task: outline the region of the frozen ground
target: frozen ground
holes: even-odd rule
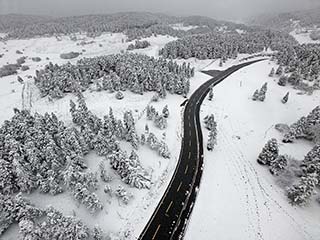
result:
[[[201,119],[211,112],[215,115],[218,126],[218,144],[213,152],[205,151],[205,161],[204,172],[199,193],[186,235],[186,240],[201,239],[217,239],[221,240],[234,239],[294,240],[311,239],[319,239],[320,233],[320,206],[313,202],[310,206],[303,208],[295,208],[289,204],[282,189],[276,185],[274,177],[269,173],[268,169],[256,164],[257,157],[265,143],[272,137],[281,140],[280,134],[273,128],[276,123],[290,123],[309,112],[319,104],[320,97],[319,92],[315,92],[313,96],[297,95],[295,89],[279,87],[273,79],[267,76],[274,64],[265,61],[247,67],[232,75],[220,84],[214,88],[214,99],[211,103],[206,99],[201,110]],[[301,160],[313,145],[306,142],[299,142],[294,144],[285,145],[281,144],[280,149],[281,154],[290,154]],[[268,82],[268,91],[265,103],[251,101],[251,97],[255,89],[259,88],[264,82]],[[283,105],[280,101],[288,90],[291,95],[287,104]],[[208,131],[204,130],[204,144],[206,144]]]

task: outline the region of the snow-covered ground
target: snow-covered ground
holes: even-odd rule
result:
[[[291,123],[301,116],[309,112],[319,101],[319,95],[309,96],[296,95],[294,90],[279,87],[267,76],[272,66],[266,61],[246,68],[236,73],[215,88],[215,100],[211,102],[205,101],[201,111],[202,119],[209,111],[215,114],[219,125],[218,144],[215,151],[210,153],[206,152],[204,173],[198,199],[188,229],[186,239],[276,239],[317,239],[320,233],[319,206],[313,205],[305,209],[295,208],[289,205],[282,191],[275,183],[268,171],[255,163],[256,157],[267,140],[272,137],[280,138],[279,134],[272,128],[275,123]],[[168,95],[166,99],[152,104],[159,112],[167,103],[170,113],[168,128],[162,131],[154,127],[153,123],[147,120],[143,112],[154,94],[146,93],[142,96],[125,91],[123,101],[116,100],[114,94],[103,92],[92,92],[88,90],[84,94],[89,109],[102,118],[112,107],[116,117],[122,117],[124,111],[132,110],[137,123],[137,130],[139,134],[143,133],[146,122],[159,139],[165,139],[173,156],[168,160],[162,158],[145,146],[140,147],[138,153],[143,166],[152,173],[152,186],[150,190],[137,190],[124,185],[111,169],[107,169],[115,178],[111,184],[114,189],[121,184],[134,196],[128,205],[121,204],[115,197],[111,198],[104,194],[102,184],[97,193],[105,206],[102,212],[92,216],[83,206],[78,206],[68,192],[54,197],[36,193],[31,195],[31,200],[39,206],[52,205],[67,215],[76,215],[91,227],[97,224],[107,233],[129,233],[128,239],[136,239],[148,221],[164,192],[176,166],[181,144],[181,119],[182,109],[179,105],[185,100],[180,96]],[[83,57],[90,57],[126,51],[128,44],[124,34],[104,34],[94,39],[78,33],[76,42],[64,35],[59,42],[56,38],[35,38],[27,40],[13,40],[6,43],[0,42],[0,54],[4,52],[4,57],[0,59],[0,66],[9,63],[15,63],[16,59],[22,56],[28,56],[25,65],[29,66],[30,70],[18,73],[26,82],[25,86],[19,83],[16,75],[0,78],[0,123],[13,116],[13,107],[21,108],[23,104],[34,112],[55,112],[59,118],[71,125],[71,117],[69,113],[69,99],[76,100],[72,94],[62,99],[51,102],[46,98],[40,98],[38,90],[27,76],[33,76],[36,69],[40,69],[49,62],[58,63],[74,62]],[[213,69],[224,70],[248,55],[242,55],[234,60],[230,60],[220,68],[219,61],[191,59],[187,60],[196,70],[196,76],[191,79],[190,94],[203,83],[211,77],[199,71]],[[149,48],[132,51],[158,57],[158,49],[176,38],[166,36],[145,38],[152,44]],[[300,158],[310,149],[311,145],[298,143],[281,147],[281,153],[288,153]],[[262,103],[250,101],[253,91],[261,86],[264,81],[269,81],[269,90],[266,102]],[[96,171],[102,158],[90,153],[86,159],[91,171]],[[81,56],[72,60],[63,60],[58,55],[69,51],[83,52]],[[16,239],[16,225],[4,235],[2,239]],[[289,90],[291,94],[288,104],[284,105],[280,103],[281,97]],[[122,147],[130,152],[131,148],[127,143],[121,143]],[[33,63],[31,57],[41,57],[42,61]],[[84,46],[79,45],[80,41],[93,42]],[[22,55],[16,54],[16,50],[24,51]],[[205,144],[207,132],[204,131]],[[180,64],[185,60],[177,60]],[[22,90],[25,96],[22,100]]]
[[[283,190],[277,185],[274,177],[269,173],[268,169],[256,164],[257,157],[264,145],[270,138],[275,137],[281,142],[281,135],[273,128],[276,123],[292,123],[300,117],[308,113],[319,104],[320,97],[319,92],[315,92],[313,96],[297,95],[297,91],[286,87],[279,87],[274,79],[268,77],[268,73],[275,65],[267,60],[245,68],[235,73],[214,88],[214,99],[211,103],[206,99],[201,109],[201,120],[211,112],[215,115],[218,126],[218,144],[213,152],[205,151],[204,172],[198,197],[187,229],[186,240],[201,239],[217,239],[221,240],[234,239],[294,240],[311,239],[319,239],[320,233],[320,206],[314,202],[304,208],[294,207],[289,204]],[[280,154],[289,154],[300,160],[312,147],[311,143],[301,141],[294,144],[280,144]],[[268,82],[268,91],[266,101],[262,103],[250,100],[255,89],[260,88],[264,82]],[[285,105],[280,102],[286,91],[290,92],[289,102]],[[204,144],[206,144],[208,132],[204,130]]]
[[[312,40],[310,37],[310,32],[306,32],[300,33],[295,30],[290,33],[300,44],[316,43],[320,43],[320,40]]]
[[[177,30],[181,30],[186,31],[198,28],[200,26],[195,26],[191,25],[187,26],[184,26],[183,23],[179,23],[170,25],[173,29]]]
[[[109,107],[113,108],[115,117],[122,118],[125,111],[132,110],[135,119],[138,134],[143,134],[146,122],[148,124],[151,132],[155,133],[158,139],[162,139],[168,144],[171,154],[171,159],[164,159],[146,146],[141,146],[137,153],[143,166],[152,174],[152,185],[150,190],[140,190],[128,187],[119,178],[109,167],[109,163],[105,164],[107,170],[114,178],[110,185],[114,190],[120,185],[124,187],[134,196],[127,206],[119,202],[115,197],[111,198],[102,191],[104,186],[102,182],[97,192],[98,197],[104,204],[104,208],[100,213],[92,215],[82,206],[77,204],[69,193],[64,193],[56,196],[52,196],[35,193],[27,197],[40,208],[52,205],[66,215],[75,215],[84,221],[88,226],[92,227],[97,224],[108,234],[120,235],[127,234],[133,239],[140,234],[160,200],[173,173],[180,152],[181,136],[181,119],[182,109],[179,105],[186,99],[176,95],[168,95],[166,99],[152,104],[160,112],[167,103],[170,113],[168,121],[168,129],[160,130],[154,126],[152,121],[147,121],[144,111],[146,107],[150,103],[153,93],[146,93],[141,96],[128,91],[124,93],[124,99],[120,101],[115,98],[115,94],[87,90],[84,94],[88,107],[91,111],[101,117],[109,112]],[[69,99],[76,100],[72,94],[68,94],[62,99],[51,101],[46,98],[41,98],[38,90],[27,76],[34,76],[35,70],[43,68],[45,64],[51,62],[61,64],[68,62],[59,57],[60,53],[73,51],[80,52],[85,49],[82,55],[75,59],[69,61],[74,62],[83,57],[90,57],[121,52],[126,50],[128,45],[123,34],[104,34],[94,40],[78,33],[76,42],[64,35],[59,42],[55,37],[48,38],[35,38],[27,40],[13,40],[6,43],[0,42],[1,53],[5,53],[4,57],[0,59],[0,66],[9,63],[15,63],[17,58],[24,56],[29,56],[24,65],[28,65],[31,70],[17,73],[26,81],[25,86],[17,81],[17,75],[0,78],[1,87],[0,92],[1,110],[0,123],[13,116],[13,108],[20,108],[24,106],[34,112],[44,113],[53,112],[67,124],[71,124],[71,116],[69,112]],[[168,42],[176,39],[166,36],[145,38],[152,44],[149,48],[133,51],[151,56],[158,57],[158,50]],[[86,158],[90,171],[98,171],[98,164],[104,159],[91,152]],[[191,92],[195,89],[211,77],[197,71],[195,76],[191,81]],[[17,239],[18,226],[13,226],[3,235],[3,239]],[[132,148],[129,144],[122,142],[120,146],[130,154]],[[199,69],[209,63],[200,61],[192,64]],[[32,62],[31,57],[41,57],[41,62]],[[81,41],[94,42],[83,46],[78,45]],[[23,54],[17,54],[16,50],[23,51]]]

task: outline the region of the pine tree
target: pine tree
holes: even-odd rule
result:
[[[169,112],[168,105],[165,105],[162,111],[162,113],[165,118],[168,118],[169,116]]]
[[[145,134],[149,134],[149,128],[147,124],[145,126]]]
[[[269,169],[271,173],[271,174],[275,175],[279,175],[279,173],[281,173],[285,169],[288,164],[288,156],[286,155],[279,155],[275,160],[270,163],[270,167]]]
[[[161,157],[166,158],[170,158],[171,154],[170,155],[169,149],[167,145],[164,141],[162,141],[159,143],[159,147],[158,152]]]
[[[211,131],[212,129],[213,131],[216,127],[216,123],[214,117],[214,115],[212,114],[207,116],[206,117],[204,120],[206,128]]]
[[[211,87],[209,92],[209,96],[208,100],[211,101],[213,100],[213,96],[214,96],[213,92],[213,88]]]
[[[289,98],[289,93],[288,91],[281,101],[283,104],[287,103]]]
[[[273,68],[272,67],[270,74],[269,72],[269,77],[273,77],[275,73],[275,69]]]
[[[137,150],[139,146],[139,138],[135,130],[136,129],[131,128],[130,133],[129,131],[130,138],[130,142],[132,147]]]
[[[316,175],[318,182],[319,185],[320,181],[320,149],[319,145],[316,145],[305,157],[303,161],[302,160],[301,168],[304,174],[316,174]]]
[[[212,151],[214,148],[217,142],[217,131],[216,127],[214,128],[213,129],[209,131],[208,140],[207,147],[208,151]]]
[[[17,184],[16,183],[16,177],[17,177],[12,164],[9,162],[3,159],[0,159],[0,194],[11,194],[17,190],[18,188]]]
[[[146,139],[145,134],[141,134],[140,142],[142,146],[143,145],[146,143]]]
[[[310,199],[313,194],[315,194],[315,190],[314,189],[315,187],[318,183],[317,175],[316,173],[312,173],[301,177],[300,180],[299,184],[294,185],[288,190],[287,195],[290,200],[291,204],[296,205],[305,205]]]
[[[259,98],[259,90],[257,90],[259,89],[255,90],[254,95],[253,93],[252,99],[253,101],[257,101]]]
[[[265,146],[264,147],[262,151],[259,155],[257,161],[259,164],[264,165],[270,165],[272,161],[274,161],[278,156],[279,152],[277,140],[273,138],[274,139],[269,140]]]
[[[104,236],[102,229],[98,226],[94,226],[92,236],[93,240],[102,240],[104,239],[103,234]]]
[[[294,71],[287,79],[287,80],[290,84],[294,86],[298,86],[301,82],[301,76],[299,72],[298,71]]]
[[[276,73],[277,76],[281,76],[283,73],[283,68],[281,65],[277,68]]]
[[[155,121],[155,124],[158,128],[162,130],[166,128],[167,126],[167,119],[163,116],[165,115],[160,115],[156,117],[154,123]]]
[[[264,101],[266,97],[267,87],[267,83],[264,83],[259,92],[259,95],[258,100],[263,102]]]
[[[284,75],[280,77],[278,83],[279,86],[286,86],[288,79],[285,75]]]
[[[151,148],[152,149],[154,150],[159,148],[159,142],[155,135],[154,134],[150,132],[147,138],[147,142],[148,144]]]

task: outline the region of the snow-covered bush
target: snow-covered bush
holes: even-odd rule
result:
[[[146,48],[150,46],[150,43],[147,41],[146,40],[142,41],[136,40],[134,44],[130,44],[127,49],[127,50],[142,49]]]
[[[17,70],[20,68],[19,64],[6,64],[8,65],[3,65],[0,69],[0,77],[3,77],[12,75],[17,74]]]
[[[32,57],[32,59],[31,57],[32,61],[36,62],[40,62],[42,59],[39,57]]]
[[[70,52],[68,53],[64,53],[60,54],[60,58],[63,59],[72,59],[76,58],[81,54],[78,52]]]
[[[22,71],[26,71],[30,69],[30,67],[26,65],[22,65],[21,68]]]
[[[120,91],[118,91],[115,96],[116,96],[116,99],[121,100],[125,97],[124,96],[122,92]]]

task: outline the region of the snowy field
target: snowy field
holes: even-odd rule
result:
[[[138,134],[143,133],[146,123],[157,138],[163,140],[168,144],[171,155],[171,159],[164,159],[146,146],[142,146],[137,152],[143,167],[152,174],[152,185],[150,190],[140,190],[130,187],[122,182],[115,172],[106,164],[107,170],[114,179],[110,185],[115,189],[119,186],[123,186],[133,197],[127,206],[114,197],[111,198],[103,192],[104,185],[100,181],[100,187],[96,193],[104,205],[104,209],[99,213],[92,215],[81,204],[80,207],[68,192],[54,196],[41,194],[37,192],[27,196],[36,206],[43,207],[50,205],[61,211],[66,215],[75,215],[85,222],[91,228],[98,224],[104,232],[116,239],[124,235],[132,239],[140,234],[161,198],[172,175],[180,152],[181,136],[181,119],[182,109],[179,105],[186,99],[176,95],[168,95],[166,99],[152,104],[158,111],[162,111],[164,106],[168,105],[170,113],[167,130],[160,130],[155,127],[152,121],[146,121],[145,108],[150,104],[153,93],[145,93],[141,96],[128,91],[124,93],[124,99],[120,101],[116,99],[114,94],[103,92],[96,92],[89,89],[84,94],[88,108],[100,118],[109,113],[109,107],[112,107],[116,118],[122,118],[124,111],[132,110],[135,119]],[[90,57],[118,53],[126,50],[128,45],[123,34],[105,34],[93,40],[78,33],[76,42],[66,36],[61,37],[59,41],[55,38],[37,38],[26,40],[13,40],[6,43],[0,43],[0,53],[4,53],[4,57],[0,59],[0,66],[9,63],[15,63],[17,58],[28,55],[25,65],[29,66],[30,70],[18,73],[25,81],[25,85],[19,83],[16,75],[9,76],[1,78],[0,99],[1,103],[0,108],[1,113],[0,118],[1,123],[13,116],[13,108],[20,108],[24,107],[38,113],[53,112],[68,125],[72,124],[71,116],[69,112],[69,100],[76,101],[76,97],[70,93],[62,99],[51,101],[46,98],[41,98],[39,91],[28,76],[34,76],[35,70],[40,69],[50,62],[61,64],[69,62],[73,63],[83,57]],[[175,39],[167,36],[145,38],[152,44],[147,48],[133,51],[151,56],[158,57],[158,52],[166,43]],[[97,171],[99,162],[104,159],[91,152],[85,159],[90,171]],[[191,81],[191,92],[211,77],[197,71],[195,76]],[[17,239],[18,226],[14,224],[0,239]],[[83,52],[79,57],[71,60],[61,59],[59,54],[70,51]],[[194,61],[192,65],[200,69],[213,61]],[[132,149],[130,144],[122,142],[121,147],[130,153]],[[31,57],[41,57],[41,62],[32,62]],[[78,46],[81,41],[90,42],[90,44]],[[20,50],[24,54],[17,54],[15,50]]]
[[[304,33],[297,33],[296,31],[292,31],[290,34],[301,44],[315,43],[318,44],[320,43],[320,40],[312,40],[310,37],[310,32]]]
[[[200,26],[196,26],[188,25],[190,26],[185,26],[181,23],[176,23],[178,24],[174,24],[170,25],[173,29],[178,30],[186,31],[198,28]]]
[[[232,75],[214,89],[214,102],[205,101],[201,110],[201,119],[210,113],[214,113],[218,124],[218,145],[213,152],[205,152],[205,167],[199,195],[188,228],[186,239],[263,239],[268,240],[293,239],[316,239],[320,234],[320,208],[314,204],[305,208],[295,208],[289,205],[282,189],[278,187],[267,169],[256,164],[256,158],[268,139],[275,137],[280,141],[280,134],[272,127],[278,123],[291,123],[312,110],[320,102],[318,91],[313,96],[299,95],[290,88],[281,88],[268,75],[273,64],[266,61],[248,67]],[[148,221],[163,194],[172,175],[180,152],[181,136],[181,115],[183,110],[179,105],[186,99],[176,95],[168,95],[166,99],[152,104],[159,112],[167,104],[170,112],[167,129],[161,131],[146,119],[145,110],[154,93],[145,93],[141,96],[128,91],[124,92],[124,100],[118,101],[113,94],[88,90],[83,93],[89,109],[100,117],[108,113],[109,107],[113,108],[115,116],[120,118],[126,110],[132,110],[136,121],[138,134],[143,133],[146,122],[158,139],[162,139],[168,144],[171,154],[171,159],[164,159],[146,146],[140,147],[138,153],[143,167],[152,174],[152,185],[150,190],[140,190],[127,187],[106,163],[107,171],[115,178],[110,184],[114,189],[121,185],[134,196],[127,206],[114,197],[110,197],[103,193],[103,184],[96,193],[104,204],[104,209],[99,213],[92,215],[83,206],[79,206],[68,192],[53,197],[36,193],[30,196],[31,201],[41,208],[51,204],[66,215],[76,215],[90,227],[98,224],[108,235],[116,237],[126,235],[128,239],[136,239]],[[40,98],[40,93],[29,76],[34,76],[35,70],[40,69],[50,62],[61,64],[69,62],[73,63],[81,58],[125,52],[129,44],[124,34],[105,34],[93,39],[77,33],[77,42],[66,36],[46,38],[37,38],[26,40],[13,40],[6,43],[0,42],[0,54],[4,53],[4,57],[0,59],[0,66],[9,63],[15,63],[20,56],[28,56],[25,64],[31,69],[17,74],[25,80],[25,85],[19,83],[16,75],[0,78],[1,123],[12,116],[14,107],[19,108],[23,106],[36,113],[53,112],[67,124],[71,124],[71,116],[69,112],[69,99],[75,100],[75,96],[69,94],[62,99],[51,101],[46,98]],[[199,71],[213,69],[224,70],[248,55],[240,55],[238,59],[230,60],[220,68],[218,60],[198,60],[193,58],[186,60],[197,70],[190,82],[190,94],[211,77]],[[158,57],[158,52],[167,42],[177,39],[169,36],[159,36],[142,39],[151,42],[151,47],[132,51],[150,56]],[[281,153],[293,154],[301,159],[312,146],[304,142],[298,142],[291,145],[281,145]],[[255,89],[260,88],[265,81],[269,82],[267,100],[263,103],[250,101]],[[92,153],[85,158],[91,171],[96,171],[102,158]],[[83,53],[79,57],[71,60],[60,59],[60,54],[72,51]],[[15,224],[1,239],[17,239],[16,235],[18,228]],[[285,106],[279,101],[288,90],[291,94],[289,101]],[[122,142],[121,147],[130,153],[131,148],[129,144]],[[33,62],[31,57],[41,57],[41,62]],[[204,145],[207,139],[207,131],[204,129]],[[17,54],[15,50],[20,50],[24,54]],[[177,60],[179,64],[185,60]]]
[[[268,169],[257,164],[256,159],[262,148],[269,139],[274,137],[281,143],[281,135],[273,128],[276,123],[285,123],[290,124],[297,119],[307,114],[319,104],[320,97],[317,91],[312,96],[302,95],[297,95],[297,91],[289,87],[279,87],[274,79],[268,77],[268,73],[275,64],[265,61],[247,67],[232,75],[214,88],[214,99],[211,103],[206,99],[201,109],[201,120],[210,113],[215,115],[218,126],[218,136],[216,149],[212,152],[205,151],[205,161],[204,172],[198,197],[187,229],[186,240],[201,239],[217,239],[221,240],[234,239],[294,240],[311,239],[319,239],[320,233],[320,206],[314,202],[304,208],[294,207],[289,204],[284,192],[276,183],[275,179],[270,173]],[[301,161],[304,156],[312,147],[311,143],[299,141],[294,144],[280,145],[280,153],[294,156]],[[268,91],[266,101],[262,103],[250,100],[254,90],[260,87],[264,82],[268,82]],[[282,104],[281,99],[288,90],[291,94],[287,105]],[[206,146],[208,131],[204,129],[204,144]]]

